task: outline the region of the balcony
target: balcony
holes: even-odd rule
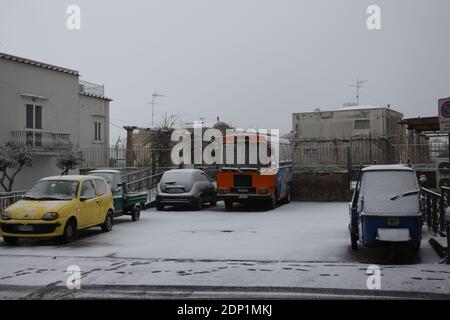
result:
[[[49,132],[34,130],[24,130],[20,131],[12,131],[11,134],[12,140],[11,138],[10,144],[15,147],[21,147],[28,146],[32,148],[37,151],[51,151],[66,150],[71,148],[72,144],[70,140],[70,134],[62,133]]]
[[[84,94],[96,96],[101,97],[103,97],[105,92],[104,87],[104,86],[90,82],[79,80],[79,90],[80,94]]]

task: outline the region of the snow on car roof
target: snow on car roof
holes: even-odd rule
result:
[[[76,181],[83,180],[87,178],[91,178],[91,177],[83,175],[66,175],[64,176],[52,176],[40,179],[40,181],[59,180]]]
[[[406,165],[398,164],[394,165],[374,165],[363,168],[362,171],[407,171],[413,171],[414,169]]]
[[[182,172],[191,173],[198,172],[202,172],[202,170],[198,169],[172,169],[165,172]]]
[[[94,170],[88,172],[90,173],[120,173],[122,172],[118,170],[108,169],[97,169],[99,170]]]

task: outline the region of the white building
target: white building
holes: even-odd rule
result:
[[[109,146],[109,104],[111,100],[104,96],[104,87],[96,84],[81,81],[78,71],[52,65],[3,53],[0,53],[0,144],[10,143],[17,146],[24,145],[32,146],[38,156],[31,167],[26,167],[17,177],[14,184],[14,190],[27,189],[39,178],[60,173],[55,164],[55,160],[60,151],[68,148],[72,145],[78,145],[84,150],[91,148],[101,148]]]

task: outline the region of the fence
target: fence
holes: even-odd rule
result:
[[[1,212],[9,206],[16,202],[20,200],[26,192],[27,191],[17,191],[13,192],[1,192],[0,195],[0,212]]]
[[[171,168],[173,167],[171,159],[171,155],[172,149],[153,149],[149,147],[135,147],[131,152],[124,147],[97,147],[95,148],[85,148],[81,150],[83,153],[83,161],[81,165],[81,169],[88,168],[95,168],[108,167],[115,168],[138,167],[150,167]]]
[[[296,142],[293,148],[293,157],[296,168],[301,169],[327,168],[331,169],[336,168],[346,169],[350,166],[354,165],[358,166],[362,163],[370,164],[375,162],[380,164],[397,163],[406,163],[409,161],[417,167],[424,168],[435,169],[437,161],[444,159],[448,161],[449,157],[448,143],[440,141],[418,144],[393,144],[390,139],[378,138],[358,138],[360,139],[340,140],[330,140],[316,141],[308,140]]]
[[[447,228],[445,218],[445,214],[446,210],[449,206],[450,194],[450,189],[446,187],[442,187],[442,194],[437,193],[425,188],[421,188],[420,194],[423,217],[423,219],[429,230],[433,232],[435,236],[440,236],[447,237]]]

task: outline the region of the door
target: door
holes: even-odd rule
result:
[[[97,196],[92,180],[84,180],[82,184],[80,192],[80,210],[78,220],[79,218],[79,224],[80,228],[85,228],[94,225],[98,218],[97,218],[99,210],[100,202]]]
[[[204,196],[204,200],[211,201],[215,201],[215,190],[214,186],[209,180],[208,176],[205,173],[201,172],[200,175],[199,179],[202,181]]]
[[[95,180],[94,178],[94,184],[97,194],[99,205],[99,207],[97,211],[94,215],[94,219],[93,224],[100,224],[104,222],[108,211],[111,207],[111,196],[109,192],[108,191],[108,186],[107,186],[105,181],[101,179],[96,178]]]
[[[26,104],[26,118],[27,138],[26,136],[27,145],[34,147],[42,147],[42,132],[43,127],[42,118],[42,105]]]

